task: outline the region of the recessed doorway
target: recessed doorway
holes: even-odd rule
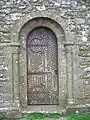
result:
[[[28,34],[28,35],[26,43],[27,53],[27,91],[28,105],[50,105],[58,104],[58,62],[57,39],[54,33],[51,29],[44,27],[38,27],[34,29]]]

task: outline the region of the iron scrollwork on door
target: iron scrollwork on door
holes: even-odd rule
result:
[[[57,40],[55,35],[50,29],[42,27],[40,27],[35,29],[30,32],[27,41],[27,63],[28,75],[27,73],[28,79],[28,104],[57,104],[58,89],[57,86],[57,73],[58,75],[57,66]]]

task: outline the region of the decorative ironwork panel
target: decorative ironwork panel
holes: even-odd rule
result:
[[[55,35],[50,29],[42,27],[34,29],[31,33],[30,31],[27,41],[27,63],[28,75],[27,73],[28,79],[28,104],[58,104],[58,96],[57,79],[58,74],[57,67],[57,40]]]

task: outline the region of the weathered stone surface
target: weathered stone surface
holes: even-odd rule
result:
[[[81,24],[85,23],[85,22],[84,18],[76,18],[76,20],[75,20],[77,24]]]
[[[22,117],[21,111],[20,111],[16,109],[8,111],[6,115],[8,119],[17,119]]]
[[[1,0],[0,3],[0,111],[5,111],[9,109],[11,105],[13,109],[15,107],[16,107],[20,109],[21,102],[25,108],[27,105],[27,84],[25,81],[27,77],[26,53],[25,52],[26,48],[25,45],[26,45],[24,41],[24,49],[20,42],[20,33],[25,24],[28,22],[28,26],[30,26],[29,28],[27,27],[26,28],[21,35],[22,39],[26,40],[26,35],[27,35],[31,28],[37,27],[36,23],[40,24],[39,20],[37,19],[36,21],[29,23],[28,21],[37,17],[48,18],[46,19],[48,20],[40,22],[46,27],[48,27],[54,31],[56,36],[58,40],[58,63],[59,61],[58,68],[58,79],[60,80],[59,89],[59,101],[63,104],[59,106],[64,106],[65,108],[67,103],[69,107],[75,104],[83,104],[90,103],[90,79],[90,42],[90,9],[88,5],[83,3],[78,0]],[[59,24],[53,27],[54,23],[51,21],[54,21]],[[22,56],[21,52],[23,52]],[[20,93],[20,97],[19,95],[18,93]],[[12,113],[14,113],[13,110]],[[22,99],[19,98],[21,97]],[[19,50],[20,47],[20,51]],[[20,56],[19,55],[20,52]]]

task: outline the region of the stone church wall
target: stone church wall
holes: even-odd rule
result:
[[[76,106],[80,105],[85,107],[89,107],[90,105],[90,7],[89,5],[84,3],[79,0],[1,0],[0,3],[0,110],[1,112],[14,109],[20,109],[19,94],[18,86],[19,82],[18,79],[19,70],[17,66],[19,64],[18,62],[19,56],[18,58],[19,45],[20,47],[19,40],[19,34],[20,30],[27,21],[36,17],[47,17],[53,19],[62,26],[63,29],[65,33],[65,37],[66,41],[65,44],[65,48],[67,55],[67,59],[66,60],[67,64],[66,68],[66,75],[68,79],[66,84],[68,84],[67,93],[67,95],[62,89],[62,94],[66,95],[66,98],[68,97],[67,104],[69,106]]]

